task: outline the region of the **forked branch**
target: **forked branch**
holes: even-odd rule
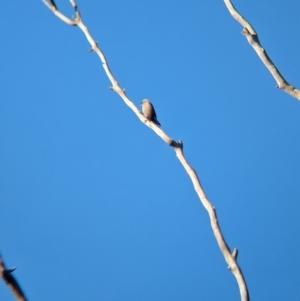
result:
[[[275,65],[270,58],[265,50],[261,45],[259,40],[258,35],[254,29],[249,22],[242,17],[233,5],[230,0],[224,0],[225,4],[233,18],[237,20],[243,27],[242,33],[247,39],[249,43],[253,48],[266,67],[270,72],[274,78],[277,83],[276,87],[281,89],[296,99],[300,100],[300,91],[296,88],[288,83],[281,74]]]
[[[105,72],[109,79],[112,85],[110,89],[117,93],[121,97],[131,110],[135,113],[138,118],[150,128],[162,139],[170,146],[174,149],[177,157],[190,177],[196,191],[200,200],[207,211],[210,219],[212,229],[220,249],[228,265],[230,270],[236,278],[239,288],[242,301],[249,301],[249,296],[247,286],[241,270],[238,264],[236,255],[231,253],[229,248],[226,243],[218,223],[217,215],[215,209],[206,197],[197,175],[185,158],[183,152],[183,143],[180,141],[177,142],[165,134],[163,130],[147,119],[129,99],[114,77],[109,67],[106,59],[103,53],[89,32],[88,28],[84,25],[77,5],[75,0],[69,0],[75,11],[75,17],[71,20],[60,13],[57,8],[53,0],[49,2],[42,0],[46,5],[56,16],[69,25],[77,25],[83,32],[91,46],[91,48],[99,57]]]

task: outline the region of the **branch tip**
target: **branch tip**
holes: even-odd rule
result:
[[[238,255],[238,249],[235,248],[231,254],[235,262],[236,262]],[[232,267],[228,265],[227,269],[231,271],[232,271]]]
[[[232,253],[232,257],[236,260],[237,260],[238,254],[238,249],[234,248],[234,249]]]
[[[178,140],[178,143],[177,144],[180,149],[183,149],[183,141],[182,140]]]

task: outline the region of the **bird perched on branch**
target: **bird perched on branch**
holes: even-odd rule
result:
[[[159,126],[161,126],[157,119],[155,110],[151,102],[147,99],[143,99],[141,104],[143,113],[146,118],[154,123]]]

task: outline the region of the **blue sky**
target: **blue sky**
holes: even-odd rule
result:
[[[0,213],[0,250],[7,265],[18,267],[14,274],[30,300],[104,300],[108,301],[129,300],[239,300],[239,292],[234,278],[229,271],[213,237],[207,214],[197,198],[190,181],[171,148],[139,121],[116,94],[107,88],[110,84],[96,55],[88,52],[89,46],[80,30],[62,23],[39,1],[2,1],[0,64],[0,136]],[[300,103],[275,87],[275,82],[241,33],[242,28],[229,14],[223,1],[142,1],[78,1],[83,20],[105,54],[114,75],[131,100],[138,106],[143,98],[149,98],[153,103],[163,130],[173,138],[183,140],[185,155],[198,174],[208,197],[217,210],[219,221],[229,246],[240,250],[238,260],[247,282],[252,300],[299,300],[300,290],[300,203]],[[262,44],[288,82],[300,88],[299,1],[252,1],[235,1],[234,5],[251,23],[258,32]],[[68,1],[57,1],[58,7],[69,16],[74,14]],[[6,287],[0,283],[0,300],[13,300]]]

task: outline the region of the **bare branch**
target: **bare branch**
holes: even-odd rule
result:
[[[202,204],[208,212],[213,232],[218,244],[221,251],[228,265],[230,270],[236,278],[239,288],[242,301],[249,301],[250,299],[246,283],[241,270],[236,260],[235,255],[231,253],[223,235],[218,223],[217,214],[215,209],[209,201],[206,196],[196,173],[188,163],[185,158],[183,154],[182,148],[176,147],[174,149],[179,160],[180,161],[190,177],[194,186],[194,188],[199,197]]]
[[[281,89],[296,99],[300,100],[300,92],[298,89],[291,85],[286,81],[270,58],[265,50],[261,45],[258,36],[256,32],[253,28],[248,21],[247,21],[240,15],[231,2],[231,0],[224,0],[225,4],[233,18],[237,20],[243,27],[243,31],[242,32],[245,36],[250,44],[253,48],[266,67],[270,72],[274,78],[277,83],[276,87]]]
[[[15,278],[13,277],[12,272],[17,268],[8,269],[10,270],[6,269],[6,268],[3,261],[1,257],[0,258],[0,276],[8,287],[14,296],[15,300],[20,301],[25,301],[27,300],[23,292]]]
[[[247,286],[241,270],[238,265],[235,258],[231,253],[226,243],[218,223],[217,215],[215,209],[208,200],[201,186],[200,182],[196,173],[188,163],[183,154],[183,144],[180,140],[177,142],[165,134],[164,131],[152,122],[147,119],[129,99],[126,95],[124,89],[120,88],[109,67],[106,59],[103,53],[98,46],[98,44],[92,37],[87,28],[82,21],[77,4],[76,4],[75,0],[70,0],[71,3],[75,10],[76,14],[75,23],[83,32],[91,46],[91,48],[99,57],[105,72],[109,79],[112,85],[110,89],[117,93],[124,101],[131,110],[135,113],[138,118],[150,128],[164,141],[170,146],[173,147],[177,157],[190,177],[196,191],[202,203],[209,215],[212,229],[220,249],[225,259],[237,281],[240,290],[241,300],[244,301],[249,301],[249,296]]]

